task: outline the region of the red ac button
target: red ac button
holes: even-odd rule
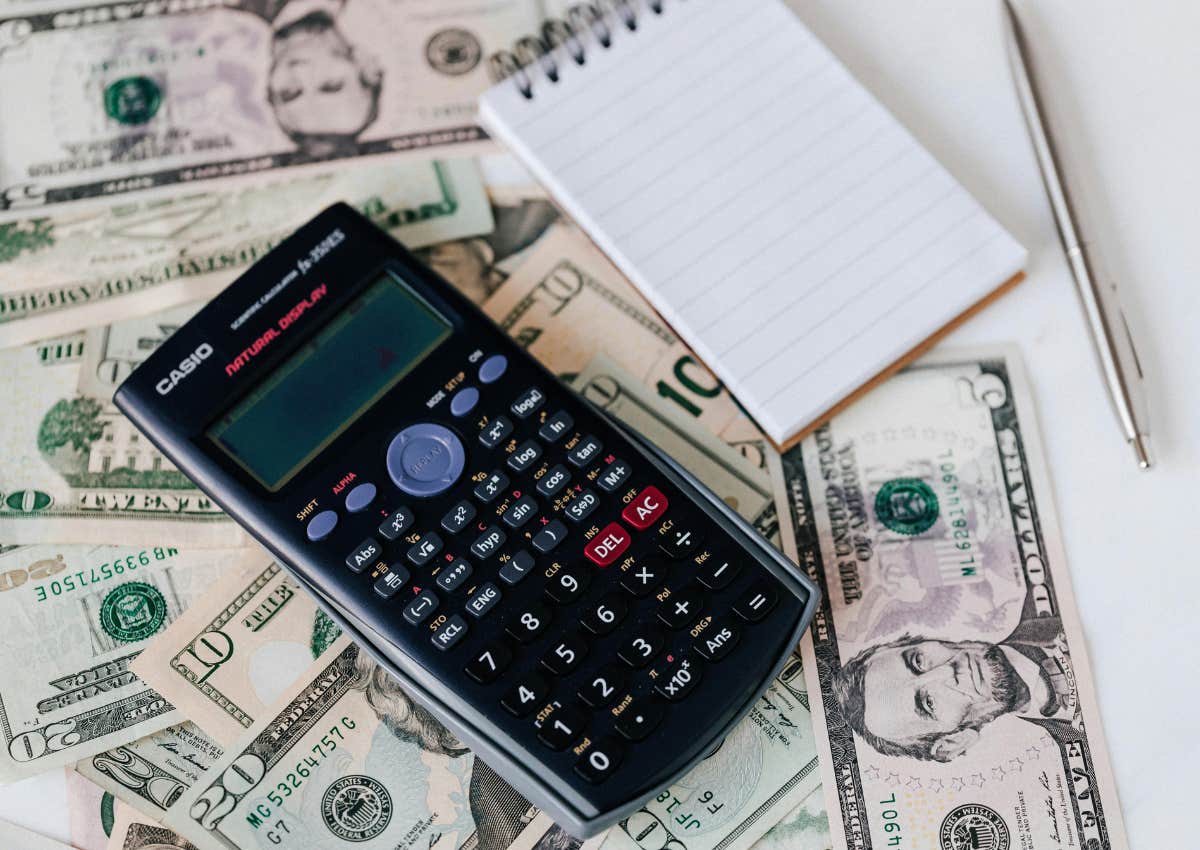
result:
[[[640,530],[645,530],[662,516],[668,505],[666,497],[655,486],[648,486],[640,492],[637,496],[622,512],[622,518],[631,525]]]

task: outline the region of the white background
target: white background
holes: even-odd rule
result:
[[[1091,239],[1104,243],[1108,268],[1123,288],[1125,308],[1146,371],[1157,467],[1141,473],[1118,432],[1062,255],[1012,89],[1001,37],[999,6],[992,0],[788,0],[806,22],[1030,251],[1027,281],[952,336],[947,344],[1006,341],[1019,342],[1031,377],[1072,574],[1093,662],[1103,717],[1131,843],[1138,848],[1179,847],[1199,787],[1200,707],[1200,435],[1200,213],[1200,6],[1187,0],[1147,3],[1112,0],[1020,2],[1048,98],[1054,132],[1092,220]],[[0,816],[62,839],[68,838],[63,778],[58,772],[0,790]],[[494,160],[488,172],[508,171]]]

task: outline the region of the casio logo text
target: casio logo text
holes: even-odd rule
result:
[[[178,366],[170,370],[169,376],[162,379],[155,385],[157,392],[165,397],[170,392],[205,360],[213,354],[214,348],[209,343],[202,343],[188,356],[179,362]]]

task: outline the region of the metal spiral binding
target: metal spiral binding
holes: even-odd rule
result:
[[[564,55],[581,67],[586,64],[588,43],[593,42],[603,49],[610,49],[614,35],[621,26],[633,33],[638,29],[639,15],[650,13],[661,15],[664,11],[664,0],[599,0],[595,2],[577,2],[568,8],[565,17],[548,18],[542,25],[540,34],[523,37],[516,42],[510,50],[499,50],[489,58],[489,72],[496,82],[510,79],[526,99],[534,98],[532,69],[536,66],[551,84],[560,80],[559,59]],[[645,7],[640,13],[637,7]]]

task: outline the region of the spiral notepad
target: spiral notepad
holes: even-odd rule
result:
[[[542,35],[523,40],[514,51],[493,58],[493,67],[507,77],[481,99],[481,121],[490,133],[510,147],[718,376],[777,445],[786,445],[912,358],[1020,278],[1026,252],[778,0],[623,0],[606,4],[576,4],[566,19],[547,22]]]

